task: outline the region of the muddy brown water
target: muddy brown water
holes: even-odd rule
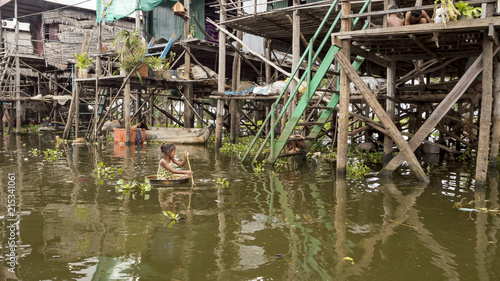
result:
[[[291,163],[290,167],[277,171],[268,170],[256,174],[248,164],[241,164],[237,158],[219,154],[203,146],[177,145],[178,159],[186,148],[191,151],[190,163],[194,172],[194,188],[188,183],[173,189],[153,189],[144,197],[119,199],[114,184],[118,178],[101,183],[92,175],[97,163],[102,162],[107,166],[123,168],[124,172],[119,178],[143,182],[146,175],[155,173],[160,154],[159,144],[127,147],[111,144],[77,146],[60,145],[64,155],[54,164],[29,155],[30,149],[55,149],[55,135],[47,132],[0,137],[0,191],[2,227],[0,231],[2,242],[0,280],[14,279],[27,280],[500,280],[499,215],[465,212],[453,207],[454,203],[474,201],[467,208],[499,209],[498,174],[490,174],[486,188],[474,188],[474,167],[454,162],[435,162],[423,165],[432,182],[425,186],[411,176],[407,168],[401,167],[390,180],[377,178],[375,171],[363,180],[337,180],[331,163],[313,159]],[[164,214],[164,210],[177,214],[183,219],[173,223]],[[227,179],[229,188],[218,189],[216,179]],[[371,166],[376,172],[380,166]]]

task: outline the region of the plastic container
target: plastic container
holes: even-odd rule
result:
[[[114,141],[115,143],[119,143],[121,142],[125,143],[125,129],[121,128],[114,128],[113,131],[114,137]],[[136,136],[137,132],[137,129],[131,129],[131,142],[134,143],[135,143]],[[145,129],[141,129],[142,131],[142,142],[146,141],[145,140]]]

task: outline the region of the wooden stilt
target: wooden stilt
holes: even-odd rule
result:
[[[79,113],[80,103],[79,96],[80,92],[81,91],[77,90],[75,95],[74,106],[74,118],[75,120],[74,125],[75,139],[79,137]],[[78,85],[78,83],[75,83],[75,85]]]
[[[293,10],[292,34],[292,69],[296,69],[296,68],[300,62],[301,55],[300,50],[300,45],[301,25],[300,27],[301,21],[301,17],[298,10]],[[295,110],[297,98],[298,95],[295,95],[292,101],[289,106],[288,112],[290,117]],[[291,81],[288,89],[291,94],[298,84],[295,79]],[[296,6],[300,4],[298,0],[293,1],[293,5]],[[298,70],[295,75],[296,79],[300,79]]]
[[[0,136],[3,135],[4,125],[3,119],[4,113],[4,108],[3,103],[4,102],[0,101]]]
[[[131,144],[131,126],[130,122],[131,106],[131,95],[130,82],[127,78],[127,80],[125,83],[124,91],[123,112],[123,117],[125,125],[125,143],[126,145]]]
[[[75,82],[73,89],[72,97],[69,108],[68,114],[68,118],[66,122],[65,129],[63,133],[63,139],[69,139],[71,128],[73,121],[75,109],[75,104],[77,92],[79,91],[77,82]]]
[[[148,122],[150,126],[154,126],[154,109],[153,104],[155,99],[154,97],[154,93],[152,92],[150,92],[149,101],[149,108],[148,106],[149,112],[149,122]]]
[[[337,159],[336,174],[339,176],[345,176],[347,171],[348,132],[349,112],[349,97],[350,93],[349,82],[349,78],[347,75],[346,68],[343,66],[340,70],[340,95],[339,102],[340,108],[338,124],[339,128],[337,146]],[[341,41],[342,50],[341,48],[342,56],[346,59],[348,64],[350,65],[350,47],[351,43],[349,39],[345,39]],[[341,32],[349,32],[351,28],[351,21],[348,19],[341,19]],[[350,1],[344,1],[342,4],[342,15],[349,15],[351,12],[351,5]]]
[[[16,133],[20,133],[21,129],[21,120],[22,108],[20,98],[20,76],[19,53],[19,31],[18,10],[18,2],[19,1],[15,0],[15,8],[14,6],[15,12],[15,54],[16,52],[15,63],[16,71],[15,75],[15,79],[16,95],[15,93],[16,101]]]
[[[405,159],[408,163],[412,172],[416,175],[418,179],[424,182],[429,182],[429,180],[419,163],[410,147],[386,112],[384,110],[368,87],[358,75],[348,59],[339,51],[335,56],[337,60],[348,76],[360,91],[365,99],[372,109],[382,122],[392,138],[399,148]]]
[[[226,66],[225,62],[226,58],[226,36],[223,31],[227,27],[223,24],[221,24],[221,29],[219,29],[219,57],[218,66],[219,70],[218,81],[218,91],[224,94],[225,90]],[[215,149],[217,150],[222,147],[222,133],[223,127],[224,105],[224,100],[218,98],[217,103],[217,108],[215,136]],[[220,21],[223,22],[227,20],[227,16],[224,10],[220,13]],[[226,0],[220,0],[221,7],[225,5]]]
[[[500,147],[500,59],[495,63],[494,72],[494,85],[493,89],[494,101],[493,125],[492,142],[491,144],[490,167],[494,169],[498,166],[498,158]]]
[[[391,60],[390,65],[387,69],[387,97],[395,97],[396,91],[395,78],[396,80],[396,62],[392,61]],[[383,161],[386,165],[392,158],[393,146],[393,139],[386,135],[384,138]],[[395,118],[395,106],[394,102],[389,99],[386,102],[386,109],[387,113],[392,121],[394,122]]]
[[[194,111],[192,107],[191,109],[191,105],[193,105],[194,98],[193,97],[193,87],[192,83],[189,82],[185,84],[184,91],[184,99],[185,97],[184,104],[184,127],[187,128],[193,128],[194,126]]]
[[[486,34],[483,38],[483,62],[482,85],[482,97],[481,102],[480,123],[479,138],[476,162],[476,173],[475,177],[476,185],[484,185],[486,181],[488,161],[489,151],[491,122],[493,98],[493,43]]]

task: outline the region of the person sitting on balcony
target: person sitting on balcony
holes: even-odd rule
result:
[[[430,23],[431,23],[431,20],[428,14],[423,10],[415,10],[411,11],[408,11],[405,16],[405,25],[421,24]]]
[[[400,17],[400,13],[391,13],[393,14],[388,14],[387,19],[387,24],[389,27],[396,26],[403,26],[405,21]],[[396,6],[392,6],[388,8],[390,9],[388,10],[394,10],[399,8]]]

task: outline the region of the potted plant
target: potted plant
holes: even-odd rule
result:
[[[119,60],[119,65],[120,69],[127,73],[131,72],[135,67],[137,76],[147,77],[147,64],[145,60],[145,56],[147,52],[147,45],[142,39],[138,31],[131,32],[127,30],[121,30],[117,35],[111,45],[116,48],[118,55],[116,60]]]
[[[484,10],[480,7],[469,6],[469,2],[467,2],[459,1],[455,6],[458,11],[459,11],[461,15],[458,19],[469,19],[482,17],[481,16]]]
[[[88,72],[88,67],[95,61],[89,57],[88,57],[86,52],[84,52],[80,54],[75,54],[76,61],[75,66],[79,69],[78,76],[80,78],[84,78],[86,77]]]
[[[173,74],[173,72],[170,68],[172,63],[174,62],[176,54],[175,52],[170,52],[168,58],[165,58],[165,60],[163,68],[165,70],[163,73],[163,78],[166,79],[171,79]]]
[[[145,59],[146,63],[153,71],[154,77],[159,78],[163,77],[162,76],[163,69],[164,63],[165,58],[161,58],[157,56],[150,56]]]
[[[171,51],[169,57],[165,57],[163,58],[151,56],[146,58],[145,61],[148,66],[152,69],[155,77],[158,78],[171,79],[172,77],[172,72],[170,69],[171,64],[174,60],[176,55],[176,53]]]

